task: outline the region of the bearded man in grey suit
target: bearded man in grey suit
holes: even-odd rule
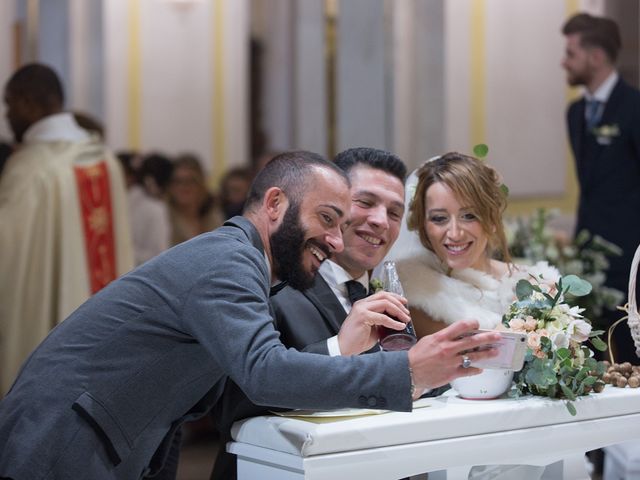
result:
[[[440,337],[423,339],[408,352],[382,352],[366,356],[332,357],[298,352],[281,344],[268,307],[269,287],[278,278],[300,289],[310,285],[322,261],[343,249],[341,229],[350,206],[348,177],[331,163],[309,152],[292,152],[275,158],[254,181],[243,217],[235,217],[220,228],[172,248],[110,284],[84,304],[54,330],[28,358],[12,388],[0,404],[0,477],[15,479],[134,479],[153,474],[162,464],[176,430],[182,422],[205,414],[223,393],[226,378],[232,378],[254,403],[290,408],[324,408],[367,407],[372,400],[379,409],[410,410],[413,389],[440,385],[458,376],[474,374],[480,370],[461,367],[461,352],[497,341],[496,333],[459,337],[478,326],[476,321],[461,322]],[[386,313],[409,320],[403,298],[387,293],[366,312],[371,324]],[[495,350],[468,354],[474,360],[495,356]]]
[[[357,313],[378,300],[376,294],[359,301],[353,316],[346,317],[352,311],[352,304],[359,296],[353,293],[360,290],[362,296],[369,293],[369,274],[384,258],[398,236],[405,208],[404,183],[407,171],[403,161],[391,153],[373,148],[352,148],[338,154],[333,162],[347,173],[351,182],[351,201],[350,220],[342,230],[344,249],[322,264],[312,286],[303,291],[287,286],[271,298],[277,328],[285,345],[303,351],[331,355],[352,355],[378,349],[376,331],[363,323],[369,321]],[[269,408],[253,405],[233,382],[229,381],[223,397],[214,409],[216,419],[224,421],[218,424],[223,446],[230,439],[230,428],[235,420],[268,413]],[[217,457],[212,480],[236,479],[236,457],[222,448]]]

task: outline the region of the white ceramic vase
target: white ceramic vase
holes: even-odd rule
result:
[[[484,369],[481,374],[465,377],[460,377],[450,382],[453,389],[456,390],[461,398],[470,399],[493,399],[499,397],[508,391],[511,387],[514,373],[512,370],[500,369]]]

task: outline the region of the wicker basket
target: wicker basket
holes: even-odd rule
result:
[[[622,321],[627,320],[629,326],[636,350],[636,355],[640,358],[640,315],[638,312],[636,298],[636,283],[638,268],[640,261],[640,244],[636,251],[632,262],[629,281],[628,302],[623,308],[618,307],[627,313],[627,315],[614,323],[609,329],[608,337],[609,343],[609,353],[612,364],[614,362],[611,347],[611,338],[614,328]]]

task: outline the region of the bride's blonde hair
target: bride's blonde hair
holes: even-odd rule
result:
[[[428,250],[435,251],[426,233],[425,222],[427,213],[426,194],[429,187],[436,183],[442,183],[452,190],[460,202],[470,206],[489,239],[488,246],[490,256],[497,256],[506,263],[511,263],[511,257],[509,253],[502,218],[507,205],[505,193],[501,187],[501,180],[499,175],[495,170],[476,158],[455,152],[450,152],[426,162],[417,172],[418,180],[414,196],[411,202],[407,222],[409,230],[417,231],[421,242]]]

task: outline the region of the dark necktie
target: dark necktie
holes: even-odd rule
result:
[[[359,282],[355,280],[350,280],[345,283],[347,289],[348,297],[351,304],[352,304],[361,299],[367,297],[367,291],[365,287]]]
[[[586,101],[585,110],[585,116],[586,126],[587,132],[591,130],[596,126],[600,119],[601,102],[595,99],[591,99]]]

